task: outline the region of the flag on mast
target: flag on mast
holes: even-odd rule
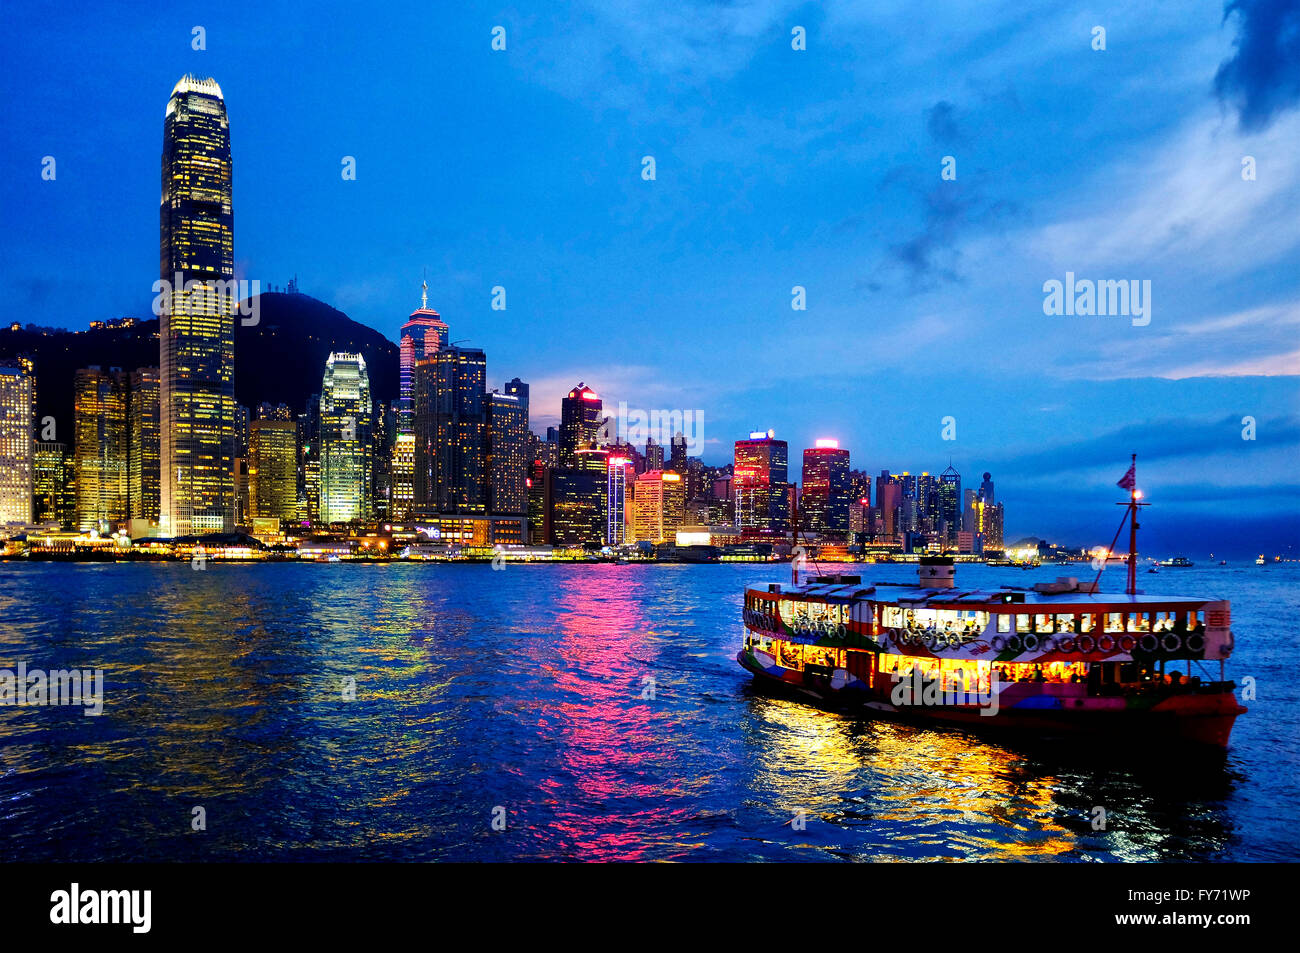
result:
[[[1117,486],[1125,489],[1131,491],[1135,489],[1136,483],[1135,469],[1136,465],[1134,462],[1123,477],[1117,482]]]

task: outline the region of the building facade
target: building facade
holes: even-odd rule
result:
[[[0,366],[0,525],[32,523],[34,491],[34,449],[33,434],[35,387],[34,375],[22,364]]]
[[[372,433],[374,408],[371,397],[368,371],[364,357],[357,353],[332,352],[327,360],[320,399],[320,522],[327,523],[369,519],[372,511],[373,451]]]
[[[162,169],[160,268],[164,296],[160,299],[160,509],[162,532],[171,535],[230,531],[234,526],[233,460],[235,456],[234,325],[237,297],[233,289],[232,167],[228,119],[220,86],[213,80],[186,76],[175,85],[165,112]]]

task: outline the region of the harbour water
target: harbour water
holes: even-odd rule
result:
[[[1293,673],[1300,622],[1300,566],[1206,566],[1141,575],[1143,590],[1232,599],[1237,649],[1228,676],[1254,678],[1257,697],[1238,721],[1227,756],[1190,760],[1076,757],[1067,749],[1037,750],[950,730],[857,719],[759,692],[735,662],[744,585],[789,579],[788,565],[590,565],[280,564],[44,564],[0,563],[0,667],[103,669],[104,713],[92,718],[76,707],[0,707],[0,844],[9,860],[786,860],[1294,861],[1300,858],[1294,835],[1300,801],[1300,691]],[[1086,566],[1025,570],[962,565],[958,585],[996,588],[1089,573]],[[914,579],[913,566],[844,566],[869,581]],[[1103,588],[1122,589],[1122,568],[1107,570]],[[1106,810],[1106,830],[1093,829],[1097,806]]]

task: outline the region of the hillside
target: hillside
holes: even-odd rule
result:
[[[381,402],[395,400],[398,392],[398,346],[376,331],[351,320],[344,313],[305,294],[275,292],[259,295],[259,325],[247,327],[236,324],[235,390],[237,402],[251,408],[260,402],[285,403],[302,412],[310,395],[318,393],[328,353],[334,351],[358,351],[366,357],[374,397]],[[106,327],[77,331],[25,328],[0,328],[0,360],[26,353],[35,361],[37,377],[38,417],[54,416],[59,440],[71,436],[73,379],[76,369],[93,365],[131,369],[159,364],[157,318],[149,318],[129,327]]]

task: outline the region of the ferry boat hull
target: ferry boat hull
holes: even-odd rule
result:
[[[1246,711],[1230,692],[1148,699],[1093,699],[1010,692],[1019,686],[1007,686],[996,712],[989,714],[987,705],[896,705],[874,693],[861,680],[845,678],[839,688],[834,677],[809,679],[804,672],[780,668],[767,653],[752,653],[742,649],[737,655],[737,663],[754,675],[756,685],[781,693],[801,696],[825,707],[869,717],[957,727],[973,731],[1014,734],[1044,740],[1086,740],[1103,744],[1185,746],[1226,749],[1235,719]]]

